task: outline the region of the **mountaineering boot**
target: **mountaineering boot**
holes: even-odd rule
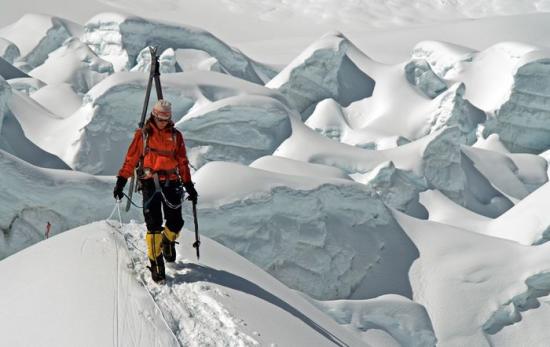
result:
[[[164,258],[167,262],[175,262],[176,258],[176,252],[175,245],[179,243],[175,241],[180,234],[173,232],[165,226],[162,236],[162,251]]]
[[[151,267],[148,267],[151,272],[152,277],[153,281],[158,282],[165,280],[165,270],[163,257],[161,253],[162,235],[160,232],[147,232],[146,236],[147,252],[148,257],[151,263]]]
[[[162,256],[160,256],[155,260],[157,261],[151,260],[150,261],[151,265],[152,266],[148,267],[151,272],[151,274],[153,281],[157,283],[165,281],[166,277],[165,276],[165,270],[164,261]]]

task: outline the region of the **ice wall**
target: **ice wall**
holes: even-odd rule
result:
[[[162,52],[169,48],[177,49],[182,48],[190,48],[204,51],[216,58],[223,67],[232,75],[253,82],[263,84],[262,75],[272,76],[276,73],[268,67],[250,60],[239,51],[230,47],[209,32],[196,28],[153,21],[138,17],[106,13],[95,16],[86,23],[83,39],[100,57],[113,63],[115,71],[127,70],[132,68],[136,63],[136,59],[142,49],[150,45],[158,47],[158,51]]]

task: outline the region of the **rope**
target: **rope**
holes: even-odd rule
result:
[[[129,256],[131,262],[134,269],[136,269],[136,274],[138,269],[137,265],[132,256],[128,244],[129,243],[138,251],[147,256],[145,252],[143,251],[127,238],[126,235],[122,231],[123,226],[122,221],[120,210],[120,206],[121,200],[117,200],[114,208],[110,216],[106,219],[106,223],[111,226],[113,230],[120,234],[125,240],[124,245],[126,251]],[[167,329],[171,332],[174,339],[181,347],[181,343],[178,338],[176,334],[168,322],[166,317],[159,305],[156,301],[154,296],[149,289],[145,280],[138,275],[137,279],[142,285],[150,297],[152,301],[156,307],[162,318]],[[119,224],[119,228],[109,222],[109,219],[114,215],[115,211],[118,211]],[[117,329],[116,333],[117,347],[119,338],[118,335],[118,318],[117,321]],[[118,258],[118,244],[115,236],[115,244],[117,248],[117,260]],[[117,281],[119,276],[117,270]],[[117,308],[117,316],[118,314],[118,306]],[[117,268],[118,270],[118,263]]]
[[[180,208],[183,204],[184,200],[183,198],[183,194],[182,193],[182,198],[180,203],[176,205],[169,202],[164,193],[165,192],[159,191],[155,191],[149,199],[143,203],[143,206],[140,206],[135,203],[127,194],[123,192],[123,195],[129,200],[131,204],[137,208],[142,209],[144,209],[148,207],[148,206],[156,195],[156,194],[160,193],[163,199],[163,200],[168,207],[172,209],[176,209]],[[113,212],[107,219],[110,219],[113,215],[115,211],[114,209]]]

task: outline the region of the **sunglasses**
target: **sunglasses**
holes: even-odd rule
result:
[[[156,117],[154,117],[157,122],[166,123],[167,123],[171,120],[169,119],[161,119],[155,116]]]

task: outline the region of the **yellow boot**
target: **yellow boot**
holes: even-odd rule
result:
[[[152,278],[155,282],[160,282],[165,280],[165,270],[163,257],[161,253],[162,251],[162,241],[163,237],[161,233],[152,233],[148,232],[146,235],[147,252],[151,265],[149,268],[151,272]]]
[[[176,240],[180,234],[170,230],[169,228],[165,227],[163,231],[162,244],[162,250],[164,258],[167,262],[174,262],[176,258],[176,253],[175,244],[179,244]]]

